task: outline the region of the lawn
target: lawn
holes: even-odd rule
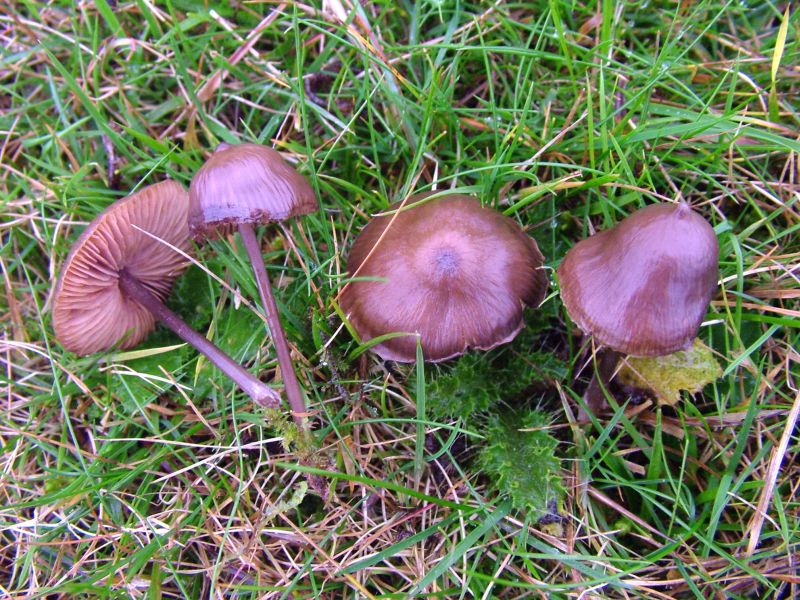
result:
[[[247,2],[151,1],[25,2],[0,5],[0,207],[1,326],[0,471],[0,597],[229,598],[800,598],[800,515],[797,419],[800,408],[800,140],[800,10],[789,2],[562,2],[377,1]],[[292,426],[253,402],[212,365],[163,327],[134,349],[79,357],[61,348],[51,329],[52,291],[72,242],[99,211],[138,188],[170,177],[185,185],[220,142],[273,146],[309,180],[321,202],[321,211],[257,232],[312,418],[314,450],[292,442]],[[513,343],[439,364],[385,363],[357,341],[338,307],[339,290],[347,283],[347,250],[370,218],[411,194],[431,190],[470,194],[516,221],[539,245],[550,281],[545,300],[525,313],[526,327]],[[671,406],[661,406],[649,395],[615,384],[609,408],[582,423],[582,394],[592,373],[592,346],[566,315],[555,271],[568,249],[646,204],[685,200],[714,227],[720,247],[720,278],[699,334],[721,367],[721,377]],[[194,262],[174,287],[168,306],[262,380],[284,389],[250,265],[238,234],[194,246]]]

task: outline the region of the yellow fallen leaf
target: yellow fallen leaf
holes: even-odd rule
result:
[[[618,374],[619,380],[624,384],[640,388],[651,390],[661,404],[675,405],[680,399],[680,389],[695,393],[721,376],[722,370],[713,355],[712,350],[696,338],[689,349],[658,357],[626,357]]]

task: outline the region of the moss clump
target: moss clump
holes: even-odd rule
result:
[[[491,412],[499,401],[508,400],[523,393],[532,384],[550,379],[563,379],[567,370],[565,364],[549,352],[527,352],[525,361],[515,358],[506,362],[498,361],[494,362],[487,358],[485,354],[471,353],[462,356],[450,370],[440,372],[431,379],[427,388],[427,413],[435,419],[462,418],[469,423],[478,413]]]
[[[548,431],[549,419],[546,414],[538,410],[491,417],[485,432],[487,444],[480,454],[480,462],[493,488],[501,495],[509,498],[515,508],[531,511],[539,519],[556,512],[564,494],[561,476],[561,465],[556,453],[558,442]]]

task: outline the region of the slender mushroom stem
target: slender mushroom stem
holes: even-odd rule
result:
[[[232,380],[258,404],[270,408],[274,408],[280,406],[280,395],[267,385],[256,378],[228,356],[222,350],[192,328],[176,314],[172,311],[144,285],[124,268],[119,275],[119,285],[122,292],[149,310],[153,316],[201,353]]]
[[[607,347],[598,350],[595,357],[596,363],[596,368],[593,368],[593,373],[592,378],[584,394],[584,399],[588,408],[594,415],[598,415],[608,404],[604,391],[608,389],[609,384],[622,354]]]
[[[288,342],[279,318],[277,307],[252,224],[242,222],[239,226],[239,232],[253,268],[265,312],[268,326],[273,339],[279,365],[284,382],[286,395],[295,421],[303,430],[307,429],[305,418],[307,414],[306,404],[292,362]]]

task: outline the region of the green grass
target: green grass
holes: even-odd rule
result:
[[[800,376],[798,155],[800,12],[792,6],[783,45],[779,38],[786,2],[486,2],[442,1],[342,3],[233,3],[209,11],[202,2],[98,2],[10,3],[0,8],[0,167],[2,307],[0,433],[0,596],[160,598],[450,597],[790,598],[798,596],[798,437],[791,427]],[[586,351],[553,286],[542,307],[529,311],[526,343],[492,352],[490,360],[543,360],[567,366],[500,404],[540,406],[551,415],[566,492],[558,523],[542,523],[497,495],[475,459],[484,434],[472,421],[437,413],[426,381],[453,366],[426,367],[425,378],[403,365],[388,368],[358,346],[338,318],[334,299],[344,279],[346,250],[369,217],[409,194],[435,188],[468,192],[518,221],[536,240],[552,269],[577,240],[658,199],[686,199],[714,225],[720,241],[721,282],[700,335],[723,365],[724,377],[671,409],[619,395],[619,407],[587,427],[576,424]],[[275,146],[314,184],[323,210],[280,229],[263,229],[264,255],[312,410],[321,451],[312,464],[299,463],[265,422],[265,414],[197,354],[160,328],[138,349],[154,349],[150,356],[97,355],[83,358],[64,352],[52,336],[50,291],[72,241],[99,211],[134,188],[170,177],[186,184],[216,143],[248,140]],[[198,261],[176,285],[170,306],[267,381],[277,364],[255,302],[257,288],[237,236],[197,249]],[[309,472],[324,476],[329,498],[303,490]],[[427,411],[418,412],[413,398],[427,396]],[[768,511],[757,519],[762,496]]]

